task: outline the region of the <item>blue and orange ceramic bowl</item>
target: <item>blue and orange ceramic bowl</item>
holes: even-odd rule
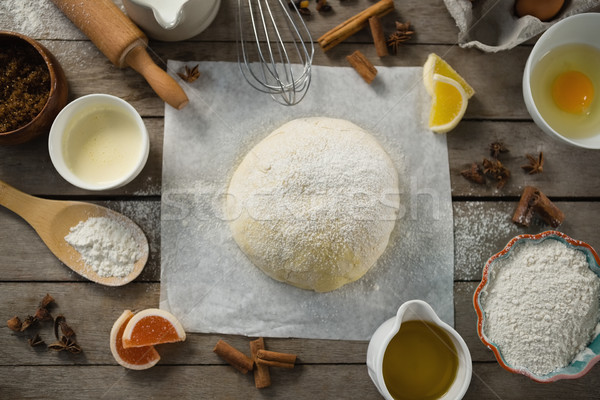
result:
[[[481,293],[488,286],[490,273],[494,266],[496,260],[510,257],[512,248],[522,241],[531,241],[537,243],[547,240],[557,240],[568,246],[584,253],[587,259],[589,267],[594,273],[600,277],[600,259],[597,253],[591,246],[584,242],[576,240],[560,232],[554,231],[547,231],[534,235],[525,234],[517,236],[510,241],[503,250],[489,258],[483,270],[483,277],[474,294],[473,302],[478,319],[477,328],[479,338],[488,348],[492,350],[499,364],[505,369],[511,372],[524,375],[537,382],[547,383],[565,379],[576,379],[586,374],[600,359],[600,335],[595,336],[585,349],[567,366],[553,371],[545,375],[537,375],[526,369],[514,367],[506,361],[497,345],[487,338],[484,332],[485,322],[485,315],[480,300]]]

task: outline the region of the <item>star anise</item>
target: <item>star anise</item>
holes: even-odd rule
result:
[[[29,338],[28,341],[28,342],[31,347],[42,346],[40,345],[45,345],[45,343],[37,333],[33,338]]]
[[[396,21],[396,31],[391,35],[387,38],[386,42],[387,46],[391,48],[394,54],[396,54],[399,46],[404,42],[408,41],[414,33],[414,31],[410,29],[410,22],[403,23]]]
[[[500,153],[504,153],[509,151],[506,147],[503,142],[492,142],[489,147],[491,156],[494,158],[498,158],[498,157]]]
[[[41,308],[38,308],[34,317],[36,319],[39,321],[52,321],[53,319],[52,315],[50,313],[47,308],[43,307],[39,307]]]
[[[7,325],[9,329],[16,332],[20,332],[22,327],[22,323],[19,317],[17,316],[15,316],[7,321]]]
[[[28,315],[23,322],[21,328],[21,332],[25,331],[27,329],[38,322],[38,320],[36,317],[29,315]]]
[[[56,317],[54,325],[54,333],[56,338],[58,342],[48,345],[48,348],[57,351],[61,351],[65,350],[71,353],[76,354],[82,351],[80,346],[78,345],[73,337],[75,334],[73,330],[66,324],[66,320],[64,316],[60,315]],[[59,340],[58,330],[60,326],[62,334]]]
[[[543,152],[540,152],[538,157],[537,158],[534,156],[530,154],[526,154],[526,156],[529,162],[529,164],[521,166],[524,170],[528,171],[529,174],[533,174],[542,173],[543,171],[543,167],[544,161]]]
[[[479,184],[485,184],[486,182],[485,176],[482,172],[481,166],[476,163],[472,163],[470,168],[466,170],[461,171],[461,175],[466,179],[472,182]]]
[[[199,78],[200,74],[199,69],[198,71],[199,65],[197,65],[191,68],[186,65],[185,65],[183,73],[178,72],[177,74],[184,80],[189,83],[193,82]]]
[[[64,336],[63,335],[58,342],[48,345],[48,348],[57,351],[61,351],[65,350],[73,354],[77,354],[82,351],[81,347],[76,343],[74,339]]]
[[[50,295],[48,294],[47,293],[41,301],[40,300],[39,308],[48,308],[49,305],[54,302],[54,298]]]
[[[332,8],[330,5],[326,4],[327,2],[327,0],[318,0],[316,8],[317,11],[322,12],[327,12],[332,10]]]
[[[497,180],[498,181],[497,188],[500,189],[505,186],[506,183],[510,177],[510,172],[498,159],[491,160],[484,158],[483,161],[483,173]]]
[[[298,12],[302,15],[307,16],[311,16],[312,13],[311,13],[310,9],[309,9],[305,7],[300,7],[302,8],[298,8]]]
[[[59,326],[63,335],[70,338],[70,337],[75,336],[75,333],[71,327],[66,323],[66,318],[62,315],[60,315],[56,317],[54,325],[54,330],[55,336],[58,340],[58,330]]]

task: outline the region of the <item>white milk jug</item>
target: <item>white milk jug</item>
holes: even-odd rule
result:
[[[207,28],[217,15],[221,0],[123,0],[123,4],[129,17],[151,38],[164,41],[178,41],[188,39],[199,34]]]

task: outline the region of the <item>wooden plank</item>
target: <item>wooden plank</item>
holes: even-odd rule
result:
[[[272,386],[265,389],[255,389],[252,374],[243,375],[227,366],[156,366],[146,371],[129,371],[117,366],[65,367],[0,367],[0,373],[5,379],[0,384],[0,391],[4,398],[48,398],[73,399],[108,398],[112,399],[141,398],[159,398],[248,399],[278,398],[287,399],[329,399],[344,398],[346,393],[352,393],[352,398],[369,399],[377,399],[381,398],[368,376],[364,365],[319,366],[303,365],[290,370],[271,369]]]
[[[109,336],[113,323],[125,309],[138,310],[147,308],[158,307],[160,287],[157,283],[132,283],[122,287],[112,288],[90,283],[0,283],[3,301],[0,305],[1,322],[18,315],[22,320],[28,314],[33,314],[41,298],[48,292],[55,298],[57,305],[52,311],[53,315],[63,314],[77,334],[77,340],[83,350],[81,355],[56,354],[51,351],[37,351],[29,347],[26,339],[39,330],[40,335],[48,344],[54,342],[51,324],[42,324],[39,329],[28,330],[25,334],[13,333],[4,325],[0,337],[0,365],[117,365],[109,351]],[[265,338],[266,347],[271,350],[297,354],[299,364],[327,364],[346,363],[363,364],[366,358],[367,341],[344,341]],[[190,365],[221,365],[225,363],[211,351],[218,340],[222,339],[249,355],[249,337],[213,334],[189,334],[185,342],[160,346],[163,364]]]
[[[529,228],[519,227],[510,221],[518,202],[470,202],[457,202],[453,203],[455,238],[455,280],[480,280],[482,271],[486,261],[494,254],[502,250],[507,243],[515,236],[526,233],[537,233],[552,229],[536,218]],[[561,202],[555,202],[566,215],[565,222],[557,229],[576,239],[587,242],[598,251],[600,250],[600,233],[597,228],[600,224],[600,202]]]
[[[466,115],[467,119],[530,119],[522,98],[522,89],[521,85],[523,70],[530,51],[530,47],[518,47],[509,52],[488,54],[473,49],[462,49],[456,46],[440,45],[420,45],[408,44],[402,47],[398,54],[381,59],[377,57],[374,46],[349,43],[342,43],[326,53],[316,48],[314,59],[314,65],[339,66],[348,67],[345,57],[358,49],[377,66],[422,66],[431,52],[437,53],[449,62],[476,90],[476,95],[470,100]],[[237,52],[235,44],[228,45],[224,44],[216,51],[211,43],[194,43],[184,42],[174,46],[156,42],[151,48],[163,59],[221,61],[237,62]],[[245,83],[240,79],[241,85]]]
[[[6,366],[0,367],[0,373],[4,378],[0,385],[0,392],[6,398],[84,399],[95,398],[168,398],[177,397],[211,399],[262,399],[266,398],[305,399],[382,399],[368,376],[366,366],[362,365],[302,365],[290,370],[272,369],[272,387],[260,390],[255,388],[250,374],[243,375],[234,371],[229,366],[163,366],[159,365],[144,371],[130,371],[117,366],[72,366],[54,367]],[[515,400],[579,399],[583,400],[599,398],[595,389],[600,383],[600,368],[596,367],[585,376],[576,380],[565,380],[550,384],[538,384],[523,376],[512,374],[503,370],[495,363],[475,363],[470,386],[464,400],[492,399]]]
[[[519,400],[577,399],[581,400],[598,398],[597,392],[594,388],[600,383],[600,368],[593,369],[584,377],[574,380],[564,380],[549,384],[539,384],[524,376],[510,373],[502,369],[496,362],[490,363],[474,364],[473,375],[465,400],[471,399],[475,400],[486,399]]]
[[[537,186],[550,197],[573,198],[577,197],[590,198],[600,197],[600,186],[592,183],[600,181],[600,169],[588,167],[595,164],[596,151],[571,147],[551,139],[530,122],[463,121],[455,130],[447,135],[452,195],[460,197],[520,197],[523,187],[527,185]],[[163,120],[159,118],[144,118],[151,137],[151,151],[145,168],[134,181],[122,188],[95,193],[76,188],[61,178],[52,166],[46,147],[46,135],[19,146],[0,147],[0,179],[26,192],[38,195],[92,195],[96,196],[127,195],[160,196],[162,162]],[[511,170],[511,177],[506,186],[498,190],[492,180],[483,186],[468,181],[460,175],[460,171],[467,169],[472,162],[480,162],[485,157],[490,157],[488,147],[493,141],[503,141],[511,151],[500,156],[501,161]],[[521,167],[526,161],[525,154],[537,154],[544,151],[545,159],[543,174],[529,175]],[[28,176],[20,180],[19,176]]]
[[[358,49],[377,66],[422,66],[430,53],[434,52],[445,58],[454,68],[466,78],[476,91],[476,95],[470,100],[466,115],[466,119],[530,119],[522,98],[521,82],[523,69],[530,49],[526,47],[520,47],[505,53],[486,54],[473,49],[462,49],[456,46],[406,44],[397,54],[381,59],[377,57],[374,46],[361,44],[343,43],[325,54],[319,49],[315,50],[314,64],[319,65],[348,67],[346,56]],[[63,67],[70,85],[70,97],[74,98],[91,93],[106,93],[121,97],[130,102],[144,116],[162,116],[164,112],[164,105],[139,74],[129,68],[119,69],[113,65],[89,42],[45,41],[41,41],[57,58]],[[209,42],[181,42],[176,46],[167,43],[155,42],[150,47],[152,55],[159,66],[166,69],[166,60],[171,59],[186,61],[220,61],[237,62],[237,47],[235,43],[220,43],[218,47]],[[240,74],[240,86],[246,84]],[[173,75],[178,71],[170,71]]]
[[[4,0],[0,5],[0,25],[3,29],[17,31],[38,39],[83,40],[86,39],[49,0],[40,0],[36,2],[24,2],[20,0]],[[414,40],[426,43],[453,43],[457,40],[458,31],[453,20],[441,0],[426,0],[412,3],[396,0],[396,11],[385,17],[385,27],[388,34],[393,33],[395,20],[411,21],[417,31]],[[315,11],[315,4],[309,5],[313,15],[304,19],[312,35],[315,39],[338,24],[371,5],[367,0],[330,2],[334,11],[327,13],[319,13]],[[218,13],[212,24],[201,34],[191,39],[191,41],[235,41],[237,36],[235,21],[237,10],[237,0],[223,0]],[[354,36],[349,40],[369,43],[372,39],[367,30]],[[125,11],[120,0],[113,1]]]
[[[1,208],[0,213],[0,273],[0,281],[40,281],[44,280],[55,281],[87,281],[60,262],[47,248],[31,227],[22,219],[7,209]],[[150,246],[149,261],[136,281],[156,281],[160,279],[160,203],[156,201],[136,200],[138,201],[119,201],[95,202],[124,214],[130,218],[139,225],[146,235]]]
[[[455,247],[455,279],[461,281],[480,280],[483,266],[489,257],[502,249],[511,238],[519,234],[528,233],[538,233],[550,228],[537,219],[527,228],[518,227],[511,220],[517,201],[499,202],[462,201],[453,203]],[[3,228],[0,232],[0,281],[36,281],[41,280],[64,281],[83,280],[57,260],[47,249],[33,230],[19,217],[6,209],[0,209],[0,224]],[[138,280],[143,281],[158,281],[160,277],[160,205],[158,200],[145,201],[137,200],[99,202],[123,214],[137,222],[147,235],[150,246],[150,260]],[[587,242],[596,249],[600,249],[600,232],[596,229],[600,222],[600,202],[564,202],[555,202],[567,214],[564,224],[558,229],[575,238]],[[40,276],[40,270],[45,271]]]
[[[408,11],[402,11],[403,3],[398,4],[398,16],[388,16],[392,25],[394,19],[407,19],[413,22],[417,31],[415,40],[402,47],[398,55],[378,59],[369,32],[365,30],[326,54],[320,48],[316,48],[314,63],[318,65],[348,65],[344,57],[358,48],[376,65],[397,66],[409,65],[418,66],[423,64],[429,52],[436,52],[448,60],[474,87],[479,94],[472,100],[467,112],[467,118],[528,118],[521,96],[521,75],[530,47],[519,47],[509,52],[486,54],[474,49],[462,49],[454,45],[456,28],[441,0],[430,0],[407,6]],[[142,77],[130,69],[120,70],[113,66],[93,45],[78,34],[74,34],[70,22],[47,0],[39,10],[13,0],[6,3],[7,9],[0,20],[1,26],[18,31],[36,25],[30,20],[36,18],[51,26],[41,28],[51,40],[41,40],[57,57],[67,74],[71,89],[71,99],[89,93],[110,93],[128,100],[144,115],[163,115],[163,103],[155,96]],[[176,44],[153,41],[149,44],[159,65],[164,67],[165,59],[237,61],[236,38],[230,23],[235,11],[234,0],[230,0],[223,5],[218,18],[213,25],[218,32],[214,36],[200,42],[180,42]],[[364,1],[335,5],[336,11],[329,16],[316,13],[307,23],[316,38],[333,26],[369,4]],[[28,17],[10,17],[22,7]],[[74,42],[55,39],[79,39]],[[414,13],[416,19],[408,16]],[[216,47],[213,41],[220,42]]]
[[[138,310],[158,306],[160,286],[154,283],[134,283],[118,288],[110,288],[88,283],[0,283],[5,300],[0,306],[0,315],[6,320],[17,314],[22,318],[35,312],[38,303],[47,292],[56,299],[57,306],[51,310],[54,315],[63,314],[76,332],[77,339],[84,351],[81,355],[59,356],[51,352],[33,350],[27,345],[26,339],[39,331],[40,335],[48,344],[54,341],[51,324],[44,324],[23,334],[13,333],[4,328],[6,334],[0,336],[0,365],[88,365],[116,365],[108,348],[108,340],[111,326],[124,309]],[[299,364],[360,364],[365,362],[368,342],[362,341],[349,341],[266,338],[267,349],[297,354]],[[249,352],[248,338],[240,336],[212,334],[190,334],[184,343],[172,344],[161,346],[162,364],[204,365],[223,364],[222,360],[212,353],[212,349],[218,340],[222,338],[243,352]],[[455,284],[455,326],[469,346],[474,361],[494,361],[493,355],[481,342],[476,334],[476,318],[472,304],[472,296],[476,287],[476,281]]]
[[[600,197],[600,186],[593,183],[600,182],[600,169],[589,167],[595,165],[597,157],[596,151],[573,147],[551,138],[540,130],[535,124],[528,122],[462,121],[454,131],[447,135],[452,192],[453,196],[485,197],[520,196],[524,186],[531,185],[537,187],[549,196],[569,197]],[[481,163],[483,158],[490,158],[489,145],[497,141],[504,142],[509,151],[500,155],[499,159],[511,172],[511,177],[505,187],[498,189],[492,180],[486,185],[479,185],[468,181],[460,175],[461,170],[468,169],[472,162]],[[544,169],[542,174],[530,175],[520,167],[527,164],[526,153],[537,156],[540,152],[544,153]]]
[[[47,135],[43,135],[29,142],[16,146],[0,146],[0,179],[22,191],[34,195],[74,196],[83,195],[98,197],[105,197],[117,195],[154,196],[159,196],[161,192],[163,135],[163,119],[155,118],[145,118],[144,121],[150,137],[150,150],[147,163],[138,176],[130,183],[120,188],[98,192],[88,191],[75,187],[63,179],[55,169],[51,162],[47,147]]]
[[[600,169],[588,167],[595,164],[596,154],[594,150],[579,149],[553,140],[542,132],[532,122],[462,121],[454,132],[447,134],[452,195],[460,197],[520,197],[523,187],[527,185],[537,186],[550,197],[573,198],[577,197],[590,198],[600,197],[600,186],[592,183],[600,181]],[[151,151],[145,168],[134,181],[122,188],[96,193],[76,188],[61,178],[52,166],[47,150],[47,137],[43,136],[20,146],[0,147],[0,179],[26,192],[38,195],[92,195],[96,196],[127,195],[160,196],[162,163],[163,123],[162,118],[144,118],[151,138]],[[497,189],[492,180],[483,186],[468,181],[460,175],[460,171],[467,169],[472,162],[480,162],[485,157],[490,158],[488,147],[493,141],[503,141],[511,151],[499,157],[511,172],[511,177],[504,189]],[[543,174],[529,175],[520,166],[527,163],[525,154],[537,154],[544,151],[545,159]],[[18,176],[29,176],[19,180]]]
[[[8,318],[15,313],[25,314],[34,310],[39,300],[47,291],[54,296],[59,306],[52,311],[55,315],[63,313],[77,333],[77,338],[84,351],[81,355],[75,356],[30,349],[26,342],[26,337],[5,330],[6,334],[0,336],[0,364],[5,371],[7,366],[40,366],[33,368],[22,368],[36,372],[41,380],[53,378],[53,384],[62,385],[61,378],[66,376],[60,369],[47,369],[50,365],[76,368],[72,365],[89,366],[79,370],[83,375],[100,365],[116,365],[108,349],[108,338],[111,325],[124,308],[139,309],[156,306],[158,299],[159,285],[153,284],[133,283],[123,288],[108,288],[93,284],[75,283],[2,283],[0,289],[6,299],[0,307],[0,313]],[[496,364],[491,351],[485,348],[476,335],[476,319],[471,300],[477,282],[459,283],[455,285],[456,328],[466,341],[475,362],[472,389],[472,393],[483,393],[487,390],[503,394],[503,385],[517,386],[503,398],[517,398],[526,391],[534,390],[531,398],[543,398],[544,391],[536,392],[538,388],[546,385],[534,385],[526,378],[506,372]],[[367,342],[359,342],[267,338],[267,345],[270,349],[299,354],[299,361],[294,382],[310,369],[320,365],[325,368],[318,373],[327,375],[331,385],[336,386],[336,380],[345,368],[354,368],[351,379],[361,381],[366,389],[369,381],[363,364],[366,356]],[[221,335],[189,334],[186,342],[161,346],[162,360],[158,367],[146,372],[136,373],[116,367],[120,374],[142,377],[153,376],[154,372],[169,365],[177,365],[177,376],[192,365],[215,366],[224,363],[210,351]],[[560,399],[561,387],[583,393],[584,386],[600,380],[600,369],[594,368],[587,376],[576,381],[558,383],[552,385]],[[218,370],[223,375],[217,378],[228,386],[236,387],[245,378],[226,366]],[[239,336],[224,336],[225,340],[244,351],[249,339]],[[51,326],[45,325],[39,330],[41,336],[48,341],[52,341]],[[96,381],[83,389],[96,390],[105,386]],[[99,374],[110,381],[114,381],[112,369],[94,371],[112,371],[110,375]],[[2,374],[7,378],[3,382],[11,382],[12,375]],[[20,373],[14,379],[27,382]],[[201,368],[202,376],[211,370]],[[23,386],[14,386],[14,390],[24,390]],[[234,385],[228,379],[237,379]],[[179,385],[170,381],[169,385]],[[207,385],[207,390],[215,386]]]
[[[57,307],[52,309],[53,315],[63,314],[77,334],[77,339],[84,351],[81,355],[58,355],[50,351],[30,349],[26,340],[38,331],[47,344],[54,342],[51,324],[45,323],[24,333],[13,333],[4,326],[5,334],[0,335],[0,365],[117,365],[108,349],[109,332],[114,322],[124,309],[138,310],[158,306],[160,287],[157,283],[132,283],[124,287],[110,288],[88,283],[0,283],[4,299],[0,307],[0,315],[5,321],[17,314],[22,319],[28,314],[33,314],[41,298],[48,292],[56,299]],[[365,362],[368,342],[363,341],[313,340],[296,338],[266,338],[266,347],[271,350],[297,354],[299,364],[361,364]],[[182,343],[161,345],[162,364],[192,365],[204,365],[225,364],[222,360],[211,352],[218,339],[223,339],[241,351],[249,354],[249,338],[237,335],[204,334],[188,333],[186,341]],[[467,343],[474,362],[491,362],[495,360],[492,352],[484,346],[477,335],[476,327],[477,321],[471,298],[479,282],[456,282],[454,288],[455,328]]]

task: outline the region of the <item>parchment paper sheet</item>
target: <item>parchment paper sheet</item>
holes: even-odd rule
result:
[[[243,79],[236,63],[168,61],[169,71],[180,71],[185,64],[192,66],[200,63],[201,78],[185,87],[191,103],[179,112],[166,105],[165,120],[161,215],[162,266],[161,277],[161,307],[175,314],[189,332],[212,332],[253,336],[367,340],[382,322],[394,316],[399,306],[407,300],[418,298],[429,302],[444,321],[453,326],[453,224],[446,138],[425,129],[430,99],[423,87],[420,68],[378,68],[379,73],[373,84],[367,85],[351,67],[313,67],[313,80],[307,96],[298,106],[286,107],[275,103],[270,97],[251,88]],[[230,177],[240,160],[250,149],[275,128],[288,121],[303,116],[326,116],[347,119],[372,132],[390,155],[401,174],[401,208],[399,218],[387,249],[375,266],[360,280],[329,293],[317,293],[300,289],[271,279],[249,261],[235,243],[222,212],[222,204]]]
[[[570,0],[557,17],[550,21],[543,22],[532,16],[526,16],[519,18],[515,16],[513,11],[515,0],[444,0],[445,5],[459,27],[458,42],[461,47],[474,47],[487,52],[495,52],[510,49],[527,40],[541,33],[555,23],[571,15],[588,11],[595,7],[600,6],[600,0]],[[546,0],[537,0],[541,2]]]

